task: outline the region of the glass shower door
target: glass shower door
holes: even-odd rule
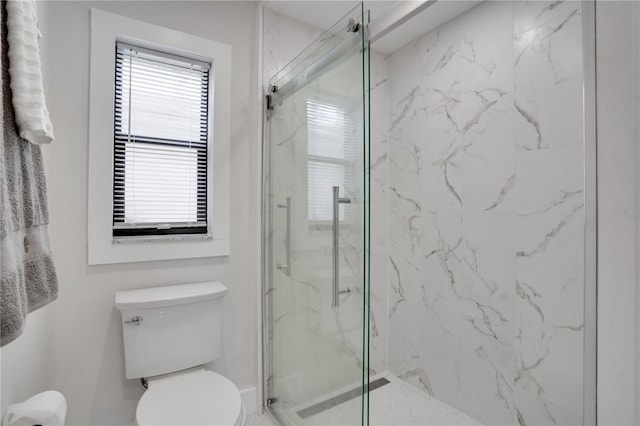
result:
[[[265,256],[264,279],[266,404],[269,410],[285,424],[362,424],[364,408],[363,383],[367,376],[367,332],[368,314],[366,300],[365,262],[366,196],[365,165],[368,160],[365,125],[366,102],[364,90],[368,59],[364,43],[363,10],[360,4],[271,80],[265,124]]]

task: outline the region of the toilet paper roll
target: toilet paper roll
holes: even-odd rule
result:
[[[35,425],[50,426],[63,426],[66,417],[67,403],[65,398],[60,392],[54,391],[47,391],[38,394],[28,399],[22,403],[13,404],[8,407],[3,421],[1,426],[31,426]]]

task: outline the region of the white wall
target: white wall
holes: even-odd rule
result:
[[[639,301],[638,265],[640,256],[638,245],[638,223],[639,219],[638,200],[640,183],[638,173],[638,91],[638,50],[640,46],[637,29],[639,8],[637,2],[597,2],[596,14],[597,40],[598,180],[598,386],[598,423],[604,425],[617,424],[621,425],[640,424],[640,392],[639,388],[640,372],[638,349],[640,326],[638,322]]]
[[[142,388],[138,381],[125,381],[120,317],[113,305],[114,295],[117,290],[219,279],[230,289],[225,301],[223,357],[213,365],[215,370],[227,376],[242,389],[256,386],[256,271],[259,246],[255,245],[257,217],[261,212],[256,198],[259,171],[252,167],[259,155],[259,145],[254,122],[259,104],[254,101],[256,56],[254,51],[256,35],[255,17],[256,5],[252,2],[145,2],[46,2],[38,4],[46,51],[43,68],[48,104],[56,138],[54,144],[46,148],[51,219],[50,236],[60,282],[59,300],[51,308],[54,347],[50,357],[52,364],[51,386],[63,392],[69,402],[68,425],[117,425],[131,423]],[[211,258],[87,267],[87,158],[88,140],[90,7],[97,8],[232,45],[231,160],[231,256],[227,258]]]
[[[51,348],[51,336],[50,318],[51,306],[47,306],[28,315],[25,328],[23,334],[0,350],[0,363],[1,389],[0,393],[1,407],[0,415],[3,415],[8,405],[22,401],[37,393],[48,390],[51,366],[50,356]]]

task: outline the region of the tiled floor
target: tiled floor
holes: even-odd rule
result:
[[[390,383],[370,394],[370,425],[424,425],[433,426],[438,425],[481,426],[481,423],[477,421],[411,385],[392,375],[385,375]]]
[[[370,426],[389,426],[393,425],[404,426],[412,425],[439,426],[480,426],[480,423],[396,377],[390,374],[383,374],[389,383],[370,392],[369,399]],[[347,424],[359,424],[361,405],[361,398],[358,397],[345,402],[303,420],[296,416],[296,410],[289,414],[288,418],[297,417],[291,423],[298,424],[324,426],[343,426]],[[250,425],[271,425],[274,423],[246,423]],[[271,421],[268,417],[261,421]]]
[[[420,425],[431,426],[460,425],[482,425],[476,421],[405,382],[390,374],[384,374],[390,383],[372,391],[369,396],[370,425],[382,426],[393,425]],[[348,413],[352,413],[359,408],[353,405],[362,404],[359,398],[350,401],[318,414],[308,419],[306,424],[319,425],[342,425],[341,419]]]
[[[245,422],[245,426],[275,426],[278,424],[273,421],[269,415],[265,414],[256,413],[248,416]]]

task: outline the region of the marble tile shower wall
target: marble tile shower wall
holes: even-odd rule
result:
[[[389,117],[389,64],[388,57],[372,50],[370,57],[370,100],[371,106],[370,129],[370,278],[370,371],[372,375],[382,373],[388,370],[388,342],[389,270],[389,149],[388,145],[389,135],[388,127]]]
[[[390,101],[388,158],[390,302],[388,315],[389,369],[395,374],[449,404],[487,424],[582,424],[583,306],[583,191],[581,9],[580,2],[530,2],[485,2],[388,56]]]

